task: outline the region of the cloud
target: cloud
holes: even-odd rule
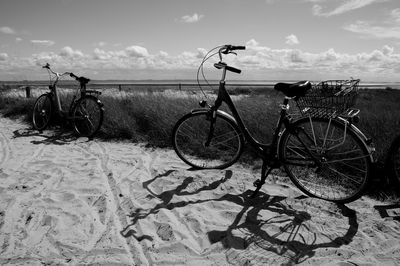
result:
[[[103,47],[107,45],[107,43],[103,41],[98,41],[100,42],[95,43],[95,46]]]
[[[15,30],[12,29],[12,28],[4,26],[5,27],[0,27],[0,32],[6,34],[16,34]]]
[[[107,51],[97,48],[95,48],[93,58],[96,60],[109,60],[113,58],[117,59],[120,58],[127,58],[128,56],[126,52],[127,51]]]
[[[379,80],[384,81],[399,80],[400,74],[400,53],[396,51],[394,47],[387,45],[368,52],[348,54],[338,52],[331,48],[321,52],[310,52],[292,48],[282,49],[275,49],[261,44],[252,38],[246,44],[246,51],[240,51],[239,56],[230,56],[224,57],[227,63],[243,70],[243,76],[232,76],[234,77],[254,79],[309,79],[313,80],[349,78],[351,76],[365,80]],[[28,69],[37,69],[37,65],[44,65],[47,61],[57,69],[70,71],[77,68],[82,73],[99,73],[98,77],[111,79],[120,78],[176,78],[177,76],[185,78],[194,78],[198,66],[207,49],[199,48],[173,55],[161,50],[151,54],[145,47],[133,45],[123,49],[111,50],[96,48],[90,53],[85,53],[67,46],[63,48],[58,52],[43,52],[26,57],[12,57],[0,52],[0,80],[5,78],[6,73],[15,73],[24,72]],[[208,70],[207,77],[216,78],[220,73],[213,68],[213,64],[219,59],[217,57],[211,59],[205,66]],[[39,68],[37,73],[31,71],[33,75],[42,78]],[[12,79],[11,75],[6,77]]]
[[[55,42],[51,40],[31,40],[30,42],[35,45],[41,46],[45,46],[47,47],[51,46],[55,44]]]
[[[141,46],[129,46],[131,47],[127,47],[125,50],[128,56],[133,57],[147,57],[149,55],[147,49]]]
[[[359,34],[363,36],[371,38],[384,39],[388,38],[395,39],[400,39],[400,8],[396,8],[388,13],[387,17],[383,20],[378,22],[372,21],[364,21],[360,20],[348,25],[344,26],[344,29],[351,32]]]
[[[320,4],[315,4],[312,9],[314,15],[317,16],[321,16],[328,17],[341,14],[370,5],[375,3],[384,2],[388,0],[346,0],[338,6],[332,10],[328,12],[322,12],[323,8]],[[315,1],[308,1],[311,2],[317,2]]]
[[[395,52],[393,47],[385,45],[380,49],[376,49],[367,53],[357,53],[353,54],[339,53],[332,48],[319,53],[313,53],[304,51],[297,49],[274,49],[267,47],[259,45],[247,46],[245,55],[235,58],[234,65],[251,73],[258,71],[262,71],[266,73],[302,73],[310,73],[310,77],[303,77],[310,79],[314,78],[319,75],[320,78],[327,79],[330,77],[337,78],[347,78],[351,76],[362,78],[370,80],[375,77],[382,80],[389,79],[397,79],[400,74],[400,67],[397,66],[400,59],[400,54]],[[254,39],[251,43],[257,43]],[[266,77],[269,78],[277,78],[275,77]]]
[[[71,47],[67,46],[63,48],[62,48],[60,53],[58,54],[62,57],[69,58],[77,58],[82,57],[84,56],[82,52],[78,50],[73,50]]]
[[[181,17],[179,21],[185,23],[195,23],[200,21],[200,20],[205,16],[200,14],[200,15],[196,13],[192,14],[194,15],[186,15]]]
[[[391,19],[392,18],[395,22],[400,23],[400,8],[397,8],[393,10],[390,12]]]
[[[400,39],[400,26],[393,26],[373,25],[372,23],[364,21],[358,21],[355,23],[351,24],[344,27],[345,30],[349,31],[363,35],[367,37],[382,39],[388,38],[399,39]]]
[[[294,45],[299,44],[299,42],[297,36],[293,34],[290,35],[286,37],[286,41],[285,43],[289,45]]]
[[[0,61],[6,61],[8,58],[8,54],[6,53],[0,53]]]
[[[246,41],[246,46],[258,46],[259,44],[256,40],[252,39],[250,40],[247,42]]]

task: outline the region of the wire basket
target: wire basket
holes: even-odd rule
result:
[[[312,86],[312,88],[308,91],[304,97],[299,97],[296,102],[301,114],[304,115],[310,115],[314,117],[335,117],[347,112],[345,111],[354,106],[357,98],[358,92],[359,79],[354,79],[350,80],[331,80],[323,81]]]

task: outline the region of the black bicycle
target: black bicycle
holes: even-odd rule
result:
[[[42,67],[48,70],[50,79],[49,92],[39,96],[34,105],[32,120],[34,128],[40,131],[44,130],[49,124],[52,118],[57,114],[61,119],[65,119],[71,121],[75,132],[80,136],[91,137],[98,132],[102,124],[104,111],[102,102],[95,96],[102,94],[101,92],[86,89],[86,85],[89,83],[90,79],[83,77],[79,77],[70,72],[60,73],[55,72],[51,69],[49,63]],[[78,81],[80,85],[77,89],[69,106],[69,110],[67,111],[63,110],[57,86],[57,84],[60,78],[67,75]]]
[[[290,178],[297,187],[307,195],[335,202],[346,203],[357,199],[361,196],[369,181],[373,156],[373,149],[365,135],[354,125],[359,110],[350,108],[354,103],[359,80],[341,81],[326,81],[313,86],[308,80],[295,83],[278,83],[273,87],[284,94],[284,98],[276,128],[272,137],[272,142],[267,144],[261,143],[253,138],[240,116],[225,86],[226,71],[241,73],[241,70],[228,65],[222,61],[224,55],[232,53],[236,50],[245,50],[244,46],[223,45],[213,49],[204,57],[196,76],[202,73],[204,78],[203,68],[204,62],[215,55],[219,54],[219,62],[213,65],[218,69],[222,69],[222,77],[219,83],[218,95],[214,103],[210,105],[204,100],[199,103],[202,108],[193,110],[179,119],[173,129],[172,138],[172,143],[176,153],[184,162],[196,169],[220,169],[228,167],[235,163],[242,153],[245,142],[249,144],[263,161],[261,173],[261,178],[254,182],[255,190],[254,197],[261,188],[272,169],[283,167]],[[299,108],[302,116],[294,120],[288,112],[290,99],[295,101]],[[227,105],[231,114],[220,110],[222,103]]]

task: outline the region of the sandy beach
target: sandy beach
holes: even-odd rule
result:
[[[254,180],[259,177],[259,170],[237,165],[224,170],[193,171],[178,158],[172,150],[151,149],[143,145],[126,142],[107,142],[73,137],[67,132],[46,131],[42,133],[33,130],[24,123],[0,117],[0,265],[295,265],[400,265],[400,205],[392,205],[365,197],[350,204],[340,205],[304,196],[285,178],[270,177],[256,199],[250,198]]]

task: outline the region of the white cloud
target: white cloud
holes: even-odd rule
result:
[[[364,21],[360,20],[348,25],[344,26],[344,29],[361,35],[365,37],[375,38],[382,39],[388,38],[395,39],[400,39],[400,8],[397,8],[387,12],[386,18],[380,21]]]
[[[400,8],[397,8],[393,10],[390,12],[391,19],[392,18],[395,22],[400,23]]]
[[[344,29],[346,30],[363,35],[367,37],[382,39],[389,38],[400,39],[400,26],[378,25],[373,25],[372,23],[365,21],[356,21],[358,22],[345,26]]]
[[[326,17],[343,14],[344,13],[357,9],[376,3],[388,1],[389,0],[348,0],[344,1],[338,6],[332,10],[327,12],[322,12],[323,8],[321,5],[317,4],[314,5],[312,9],[313,10],[313,14],[317,16],[322,16]],[[317,2],[315,1],[308,1],[311,2]]]
[[[387,45],[384,45],[382,49],[383,54],[388,55],[392,54],[394,52],[394,48]]]
[[[6,61],[8,58],[8,54],[6,53],[0,53],[0,61]]]
[[[160,56],[165,58],[169,56],[169,54],[168,53],[164,51],[160,51],[159,54]]]
[[[192,14],[194,15],[188,15],[182,16],[180,20],[178,21],[182,22],[187,23],[193,23],[198,22],[205,16],[200,14],[200,15],[196,13]]]
[[[94,43],[94,46],[103,47],[107,45],[107,42],[102,41],[98,41],[100,42]]]
[[[16,42],[20,42],[24,40],[23,39],[19,37],[18,36],[15,40]]]
[[[126,51],[107,51],[97,48],[95,48],[93,58],[96,60],[109,60],[113,58],[117,58],[115,59],[122,58],[127,58],[127,56]]]
[[[247,42],[246,41],[246,46],[258,46],[259,44],[256,40],[252,39],[250,40]]]
[[[31,40],[31,43],[35,45],[42,46],[47,46],[47,47],[51,46],[55,44],[55,42],[51,40]]]
[[[82,52],[78,50],[73,50],[71,47],[67,46],[63,48],[62,48],[60,53],[59,55],[66,58],[71,58],[82,57],[84,56]]]
[[[5,27],[0,27],[0,32],[6,34],[16,34],[15,30],[12,29],[12,28],[4,26]]]
[[[235,58],[235,65],[244,70],[248,70],[249,73],[265,69],[272,73],[310,73],[314,75],[307,78],[312,79],[318,72],[323,79],[327,79],[328,75],[347,79],[350,75],[355,77],[371,79],[371,77],[380,77],[382,81],[386,78],[397,79],[396,75],[400,75],[400,67],[397,66],[400,59],[400,54],[395,52],[393,47],[386,45],[379,49],[374,50],[368,53],[361,53],[351,54],[339,53],[332,49],[318,53],[313,53],[307,52],[297,49],[272,49],[268,47],[259,45],[255,46],[248,46],[245,52],[245,55]],[[254,39],[250,43],[257,43]]]
[[[149,54],[146,48],[145,48],[141,46],[129,46],[131,47],[127,47],[125,50],[128,56],[133,57],[147,57]]]
[[[292,34],[286,37],[286,44],[290,45],[294,45],[299,44],[299,42],[297,36],[293,34]]]
[[[346,78],[352,77],[370,80],[380,79],[384,81],[399,80],[400,74],[400,54],[391,46],[385,44],[382,48],[362,53],[349,54],[337,52],[333,48],[317,53],[308,52],[298,49],[275,49],[262,45],[253,39],[246,42],[246,50],[241,52],[236,56],[229,56],[225,58],[227,63],[243,70],[243,78],[280,79],[313,79]],[[185,78],[194,78],[197,68],[201,62],[201,58],[207,50],[203,48],[183,52],[177,55],[171,55],[164,51],[159,51],[153,54],[148,52],[147,48],[140,46],[130,46],[124,49],[116,50],[108,50],[97,48],[91,53],[87,54],[67,46],[59,52],[44,52],[27,57],[10,57],[6,54],[0,52],[0,79],[8,72],[18,73],[28,69],[38,69],[37,65],[43,65],[47,62],[54,66],[55,70],[64,71],[70,71],[78,69],[80,73],[91,73],[98,72],[100,78],[162,78],[173,78],[182,73],[186,73]],[[210,60],[205,67],[210,69],[207,75],[213,78],[220,73],[211,66],[219,59],[217,57]],[[42,75],[40,68],[32,74]],[[146,77],[138,73],[147,73]]]

